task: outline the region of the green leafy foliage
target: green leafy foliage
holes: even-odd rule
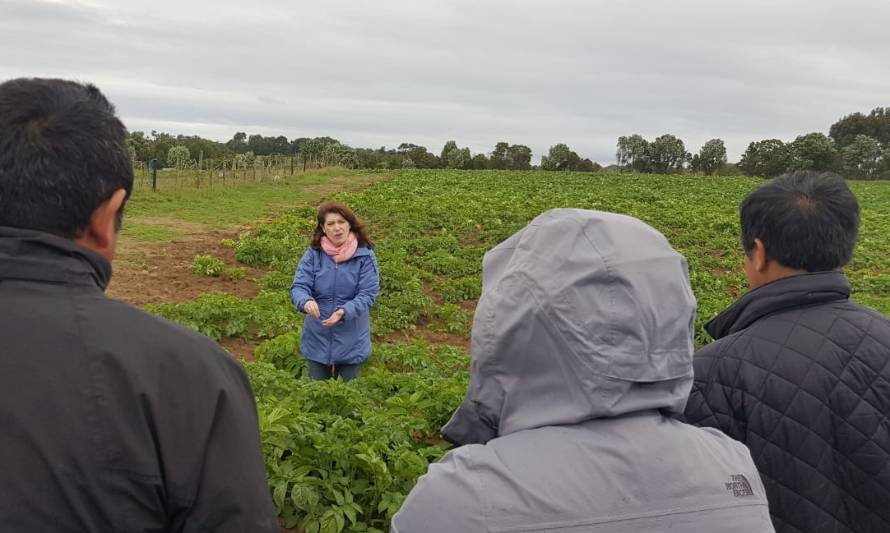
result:
[[[470,335],[473,317],[472,313],[453,303],[448,303],[436,309],[435,314],[435,320],[428,326],[435,331],[440,331],[466,337]]]
[[[460,402],[467,385],[468,356],[464,351],[447,347],[431,347],[422,343],[409,346],[384,345],[378,348],[359,379],[346,383],[335,381],[314,382],[295,376],[288,359],[300,358],[295,352],[298,341],[297,335],[285,335],[266,342],[256,351],[260,361],[244,363],[257,395],[261,436],[273,499],[287,527],[298,527],[303,531],[386,531],[392,517],[420,475],[445,453],[446,447],[437,432]]]
[[[254,354],[257,361],[270,363],[278,369],[286,372],[293,377],[300,377],[307,375],[306,364],[299,350],[301,329],[296,330],[298,331],[277,336],[264,342],[257,347]]]
[[[231,268],[226,268],[223,273],[224,277],[234,280],[238,280],[246,278],[247,273],[246,268],[242,267],[235,267]]]
[[[172,304],[148,305],[146,310],[194,329],[216,340],[228,337],[269,338],[295,330],[302,323],[302,316],[289,305],[289,295],[274,292],[262,291],[254,300],[247,300],[223,293],[210,293],[199,296],[198,300]]]
[[[219,277],[225,272],[226,268],[225,264],[221,259],[207,255],[199,255],[194,258],[192,265],[192,271],[194,274],[211,277]]]

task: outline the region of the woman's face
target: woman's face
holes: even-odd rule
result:
[[[338,213],[334,212],[326,213],[323,229],[325,235],[334,245],[338,246],[346,240],[350,231],[350,226],[348,221]]]

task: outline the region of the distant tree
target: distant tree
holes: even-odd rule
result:
[[[739,169],[747,175],[770,178],[780,175],[788,169],[789,161],[789,153],[787,145],[778,139],[768,139],[755,142],[751,142],[737,165]]]
[[[425,147],[409,143],[401,143],[397,149],[397,153],[412,160],[416,168],[441,168],[443,164],[440,158],[429,152]]]
[[[305,171],[307,164],[310,164],[315,167],[319,165],[325,145],[322,141],[316,138],[317,139],[307,139],[302,142],[300,146],[300,152],[299,154],[303,162],[303,170]]]
[[[507,153],[507,168],[511,170],[529,170],[531,166],[532,150],[527,146],[519,144],[508,146]]]
[[[879,166],[878,172],[875,178],[881,179],[890,180],[890,148],[885,148]]]
[[[649,143],[640,134],[634,134],[629,136],[622,136],[618,138],[616,156],[617,164],[624,169],[640,172],[645,172],[649,171],[649,164],[648,157]]]
[[[702,146],[699,153],[694,156],[690,163],[691,170],[709,175],[716,173],[721,167],[727,163],[727,158],[726,149],[724,143],[721,139],[711,139]]]
[[[454,151],[459,150],[456,141],[452,140],[448,140],[445,144],[441,152],[440,158],[443,162],[447,162],[449,154]]]
[[[258,134],[252,134],[248,136],[247,145],[247,149],[257,155],[269,155],[271,152],[271,146],[266,137]]]
[[[835,143],[836,147],[842,148],[854,142],[858,135],[865,135],[875,139],[886,147],[890,147],[890,108],[877,107],[867,115],[858,112],[844,117],[830,126],[829,135]]]
[[[583,172],[597,172],[603,168],[598,163],[591,161],[588,157],[579,161],[575,169],[575,170]]]
[[[580,162],[580,157],[565,144],[561,143],[551,147],[547,155],[542,157],[541,169],[549,171],[569,171],[574,170]]]
[[[135,155],[135,160],[142,161],[146,161],[150,159],[151,141],[146,138],[144,132],[140,131],[129,132],[127,139],[128,148],[132,149]]]
[[[293,153],[289,142],[286,136],[278,136],[273,139],[271,144],[272,148],[272,154],[283,155],[288,155]]]
[[[788,146],[789,152],[789,170],[811,170],[824,171],[837,170],[839,166],[839,155],[831,139],[821,133],[815,132],[799,136]]]
[[[186,162],[190,160],[190,153],[188,148],[183,145],[177,145],[170,148],[167,155],[167,160],[168,164],[174,166],[178,169],[182,169]]]
[[[401,168],[410,169],[416,168],[416,166],[414,162],[410,157],[405,157],[401,165]]]
[[[682,170],[684,164],[687,158],[687,153],[683,141],[671,134],[666,134],[657,138],[648,146],[647,157],[652,172],[665,174],[672,173]]]
[[[871,179],[876,177],[880,169],[884,152],[880,143],[875,139],[866,135],[860,134],[855,137],[853,141],[840,150],[843,172],[846,178],[854,178]]]
[[[232,153],[243,153],[248,150],[247,141],[247,134],[244,132],[238,132],[234,134],[232,139],[226,143],[226,145]]]
[[[488,158],[484,154],[480,153],[472,157],[471,164],[471,168],[475,170],[483,170],[489,168],[490,163]]]
[[[492,169],[505,170],[509,168],[510,160],[509,162],[508,155],[509,143],[505,142],[497,142],[490,156],[490,164]]]
[[[258,134],[251,134],[247,140],[247,149],[253,152],[257,155],[284,155],[294,153],[294,148],[288,141],[286,137],[282,136],[272,137],[274,136],[265,136]],[[330,143],[325,141],[321,144],[326,145]]]
[[[168,163],[167,158],[170,148],[176,145],[176,141],[172,135],[162,132],[158,132],[152,129],[149,153],[146,159],[157,159],[159,163],[158,168],[162,168],[175,164],[171,162]]]
[[[296,154],[301,154],[301,149],[303,144],[310,139],[305,137],[297,138],[290,141],[289,146],[290,144],[289,153]]]
[[[445,145],[441,153],[440,160],[447,168],[458,169],[469,169],[472,165],[472,156],[469,148],[459,148],[454,140],[449,140]]]
[[[742,171],[738,168],[737,164],[727,163],[719,168],[715,173],[715,175],[722,176],[730,176],[734,177],[743,175]]]
[[[252,167],[256,161],[256,157],[254,153],[250,151],[234,155],[234,162],[238,167],[242,169],[246,169]]]
[[[472,156],[469,148],[465,147],[460,149],[452,151],[449,155],[447,162],[448,168],[463,169],[470,169],[472,166]]]
[[[490,161],[491,168],[503,170],[527,170],[531,168],[532,150],[527,146],[519,144],[511,145],[506,142],[498,142],[491,154]]]
[[[344,166],[352,168],[357,167],[357,159],[355,151],[350,147],[335,141],[334,143],[322,144],[321,160],[325,166],[330,165]]]
[[[203,155],[204,158],[217,158],[223,156],[230,151],[225,144],[195,136],[176,135],[175,143],[186,146],[189,150],[191,159],[197,160]]]

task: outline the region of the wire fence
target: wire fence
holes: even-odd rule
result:
[[[165,190],[189,188],[216,188],[251,183],[274,183],[307,168],[318,168],[320,162],[311,161],[303,162],[298,156],[260,156],[252,160],[214,159],[203,159],[183,162],[175,167],[151,171],[146,161],[134,161],[134,189],[149,190]]]

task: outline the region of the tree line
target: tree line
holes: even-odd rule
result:
[[[794,141],[786,143],[778,139],[767,139],[750,143],[738,164],[739,169],[748,174],[768,177],[772,177],[790,170],[825,170],[839,172],[847,178],[864,179],[890,179],[890,108],[877,107],[867,115],[858,112],[845,116],[830,126],[828,135],[816,132],[798,136]]]
[[[655,173],[674,173],[686,170],[708,174],[720,173],[729,174],[741,173],[752,176],[773,177],[789,171],[802,170],[834,171],[853,179],[890,179],[890,108],[877,107],[867,115],[858,112],[845,116],[830,126],[828,135],[817,132],[804,134],[787,143],[779,139],[767,139],[751,142],[737,164],[727,164],[725,145],[721,139],[713,139],[706,142],[697,155],[686,152],[683,141],[667,133],[651,142],[637,134],[619,137],[616,154],[617,164],[622,170]]]
[[[459,147],[455,141],[449,140],[438,154],[430,152],[426,147],[411,143],[402,143],[396,148],[381,147],[377,149],[351,147],[331,137],[301,138],[290,140],[283,136],[248,135],[239,131],[227,142],[218,142],[195,136],[176,135],[154,131],[148,136],[143,132],[135,131],[128,135],[128,146],[132,160],[144,162],[154,159],[158,168],[180,167],[202,159],[222,160],[238,165],[251,165],[258,157],[273,156],[295,157],[302,168],[339,165],[355,168],[395,169],[406,168],[428,168],[531,170],[532,151],[528,146],[498,141],[491,153],[472,154],[468,147]],[[582,160],[572,151],[574,159],[570,159],[574,171]]]
[[[498,141],[491,152],[475,154],[450,139],[437,155],[421,145],[405,142],[394,148],[353,148],[330,137],[288,139],[284,136],[267,136],[238,132],[225,143],[194,136],[174,135],[153,131],[147,136],[140,130],[129,134],[128,141],[131,157],[135,161],[156,160],[158,167],[180,167],[203,158],[230,162],[234,165],[250,166],[258,156],[291,156],[304,168],[337,165],[353,168],[385,169],[420,168],[527,170],[535,168],[551,171],[603,171],[601,164],[580,156],[564,143],[555,144],[542,158],[540,166],[532,166],[532,150],[524,145]],[[708,140],[695,155],[687,151],[683,140],[671,134],[665,134],[650,141],[637,134],[618,137],[615,163],[604,170],[669,174],[686,172],[733,175],[742,173],[753,176],[772,177],[791,170],[827,170],[839,172],[846,177],[860,179],[890,179],[890,108],[877,107],[866,115],[858,112],[845,116],[830,126],[828,135],[816,132],[802,135],[787,143],[779,139],[767,139],[751,142],[737,164],[728,163],[724,141],[718,138]]]

